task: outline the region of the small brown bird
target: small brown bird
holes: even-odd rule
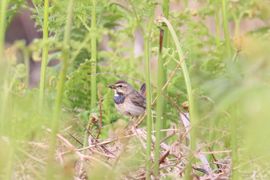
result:
[[[145,112],[146,107],[145,94],[145,84],[141,85],[140,92],[136,91],[128,82],[121,80],[109,86],[109,88],[113,89],[115,93],[114,98],[115,105],[117,109],[121,114],[132,117],[137,117],[141,115]]]

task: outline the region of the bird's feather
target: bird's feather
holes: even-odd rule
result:
[[[133,104],[143,108],[145,109],[146,108],[146,104],[145,99],[141,94],[136,91],[135,91],[129,95],[130,100]]]

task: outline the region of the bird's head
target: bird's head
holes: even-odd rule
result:
[[[121,80],[113,84],[108,86],[110,88],[114,90],[115,91],[115,95],[116,94],[126,95],[130,93],[134,90],[132,86],[125,81]]]

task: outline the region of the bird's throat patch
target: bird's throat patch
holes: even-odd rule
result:
[[[117,94],[117,92],[114,97],[114,102],[117,104],[122,104],[124,102],[125,98],[125,96],[121,94]]]

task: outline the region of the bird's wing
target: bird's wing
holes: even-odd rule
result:
[[[134,92],[136,93],[131,93],[130,95],[130,99],[132,103],[145,109],[146,108],[146,104],[145,99],[141,94],[136,91]]]

